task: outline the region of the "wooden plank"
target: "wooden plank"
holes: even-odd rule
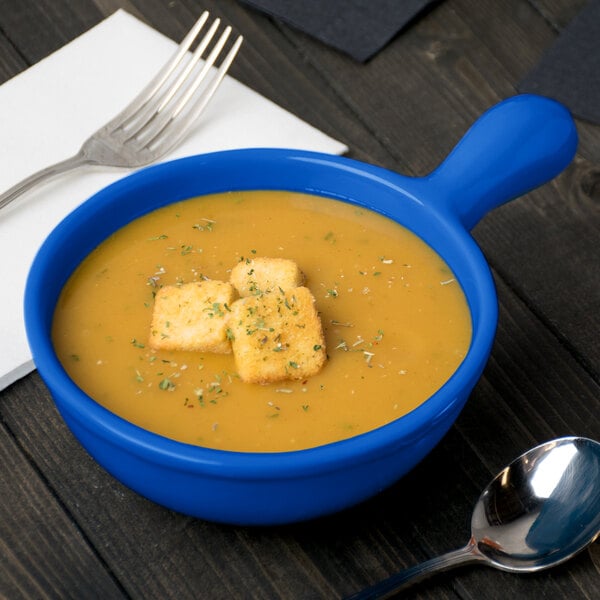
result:
[[[547,438],[572,433],[600,438],[600,425],[594,417],[600,409],[599,387],[524,305],[500,283],[501,323],[493,358],[455,428],[416,470],[378,498],[329,519],[287,528],[257,529],[226,527],[187,518],[154,505],[121,486],[94,463],[75,442],[48,401],[39,399],[45,390],[35,375],[14,385],[2,404],[3,419],[52,487],[131,597],[191,597],[206,595],[217,598],[250,596],[295,598],[328,597],[346,594],[395,570],[467,542],[469,513],[481,489],[495,472],[514,457],[515,448],[523,449]],[[489,584],[522,598],[529,598],[527,579],[475,568],[433,581],[423,598],[452,598],[455,585],[467,597],[477,597],[473,590],[487,591],[486,597],[495,598]],[[569,590],[569,598],[585,598],[593,588],[574,593],[570,565],[559,568],[545,585],[554,598]],[[600,578],[588,581],[590,586],[600,584]],[[588,555],[577,559],[588,564]]]
[[[3,392],[0,418],[65,508],[63,519],[72,519],[128,595],[135,598],[324,598],[344,596],[398,569],[466,543],[471,506],[490,477],[519,451],[542,439],[573,432],[598,438],[598,388],[586,358],[595,356],[589,340],[576,349],[583,333],[579,323],[560,331],[568,317],[566,303],[575,301],[582,287],[565,287],[556,306],[552,287],[539,287],[535,273],[518,264],[536,241],[530,232],[544,232],[572,184],[566,176],[537,193],[492,215],[474,232],[496,267],[501,305],[500,329],[490,364],[455,427],[420,466],[390,490],[363,505],[330,518],[296,526],[259,529],[218,526],[173,513],[136,496],[99,468],[75,442],[52,406],[44,386],[34,374]],[[445,2],[363,68],[306,36],[277,25],[264,16],[243,9],[237,2],[214,1],[208,7],[234,23],[247,37],[243,52],[234,65],[234,74],[286,108],[350,144],[353,156],[408,173],[423,174],[438,163],[474,117],[496,100],[514,92],[515,82],[556,36],[554,28],[529,5],[515,1]],[[600,583],[600,573],[590,567],[590,553],[550,573],[521,577],[474,568],[439,577],[409,595],[416,598],[530,598],[547,597],[592,598]],[[186,21],[197,5],[146,1],[140,10],[148,21],[179,37],[191,23]],[[589,200],[568,191],[569,205],[556,214],[576,234],[584,222],[595,223]],[[96,0],[94,7],[82,1],[60,25],[64,38],[73,36],[107,4]],[[558,243],[568,239],[573,253],[590,247],[561,229],[535,249],[542,258],[559,263]],[[598,146],[597,131],[585,131],[583,174],[588,173],[586,188],[593,199],[594,175],[589,175]],[[29,32],[21,48],[26,57],[42,51]],[[576,278],[560,265],[557,273],[567,285]],[[519,237],[510,235],[505,223],[521,226]],[[63,563],[64,571],[78,571],[69,557]],[[10,454],[10,445],[0,438],[0,447]],[[69,10],[70,3],[60,1],[58,10]],[[6,15],[0,0],[0,26]]]
[[[467,544],[471,510],[479,494],[491,477],[523,451],[536,444],[561,435],[580,435],[600,439],[600,388],[581,367],[507,287],[500,283],[501,319],[493,355],[481,381],[476,388],[455,426],[436,449],[412,472],[395,486],[364,507],[358,521],[369,520],[365,530],[357,532],[356,548],[346,540],[358,562],[377,556],[379,563],[372,576],[365,581],[359,567],[355,570],[358,587],[389,575],[397,569]],[[572,570],[591,563],[590,552],[584,552],[575,562],[535,576],[521,577],[478,568],[458,570],[450,576],[437,578],[427,583],[425,597],[437,598],[451,581],[461,597],[533,598],[537,592],[531,589],[531,581],[544,582],[546,597],[592,598],[600,582],[600,569],[581,587],[574,579]],[[369,539],[369,551],[363,548],[365,539]],[[414,557],[402,546],[410,547]]]
[[[124,597],[119,585],[111,577],[91,546],[72,521],[59,500],[53,496],[45,481],[27,459],[4,427],[0,427],[0,597],[16,600],[20,598],[119,598]]]
[[[13,77],[23,70],[26,66],[22,58],[10,41],[2,34],[0,34],[0,84]]]
[[[582,10],[589,0],[529,0],[533,7],[538,10],[543,17],[559,32],[572,20],[574,16]]]
[[[287,31],[282,31],[267,17],[260,13],[247,9],[237,2],[214,0],[203,4],[213,13],[221,16],[245,36],[244,45],[231,70],[232,75],[256,91],[314,126],[345,143],[353,149],[352,155],[356,158],[384,162],[387,156],[387,150],[380,140],[373,138],[372,133],[365,122],[349,105],[347,97],[336,86],[336,78],[331,78],[319,68],[306,59],[303,48],[299,54],[298,48],[290,42]],[[307,44],[319,44],[310,38],[306,38]],[[336,53],[325,48],[324,52]]]
[[[10,429],[32,458],[85,534],[90,539],[114,575],[132,597],[157,598],[239,598],[254,595],[259,598],[278,597],[281,584],[269,565],[276,570],[282,564],[300,580],[307,580],[301,586],[312,595],[320,596],[323,587],[331,591],[326,581],[302,556],[296,556],[273,530],[273,535],[264,536],[258,547],[252,545],[245,530],[215,525],[174,513],[144,499],[121,485],[96,464],[83,450],[69,432],[47,396],[44,385],[35,374],[14,384],[4,395],[1,413]],[[62,567],[70,572],[75,566],[67,560]]]
[[[7,32],[18,32],[19,40],[12,40],[15,45],[29,65],[34,64],[43,58],[61,47],[91,27],[99,20],[100,16],[89,3],[42,0],[38,2],[20,2],[13,0],[0,0],[0,30]],[[76,86],[76,81],[71,83]]]
[[[367,128],[390,153],[383,166],[408,174],[424,175],[440,163],[475,118],[488,107],[501,99],[515,94],[517,84],[556,38],[557,32],[530,6],[517,1],[485,2],[463,0],[441,4],[416,26],[396,40],[363,71],[342,55],[320,51],[312,40],[287,29],[286,34],[320,71],[323,80],[335,81],[336,89],[342,89]],[[580,138],[579,156],[573,165],[553,183],[492,213],[474,230],[474,234],[493,266],[554,330],[559,338],[577,353],[596,377],[600,377],[600,352],[596,333],[600,328],[600,257],[589,241],[600,230],[600,217],[597,200],[600,187],[598,128],[582,122],[577,122]],[[376,86],[385,90],[371,93]]]
[[[600,350],[598,343],[600,292],[598,288],[600,269],[598,250],[589,244],[589,240],[597,237],[600,226],[600,218],[594,197],[584,190],[583,179],[586,175],[585,161],[579,161],[553,184],[497,211],[474,231],[490,261],[502,276],[536,311],[556,333],[557,337],[573,351],[597,379],[600,374]],[[600,171],[590,174],[594,181],[600,181]]]

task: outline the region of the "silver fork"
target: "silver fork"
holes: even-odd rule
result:
[[[58,175],[84,165],[95,165],[125,167],[140,167],[151,163],[163,156],[181,140],[207,105],[220,84],[234,59],[243,40],[243,36],[238,36],[216,70],[212,69],[230,36],[232,29],[228,25],[215,43],[204,61],[200,61],[215,35],[220,24],[220,19],[215,19],[193,53],[187,53],[207,22],[210,13],[205,11],[186,36],[171,58],[147,85],[124,110],[88,138],[74,156],[38,171],[0,195],[0,210],[28,190]]]

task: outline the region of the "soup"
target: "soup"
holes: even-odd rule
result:
[[[322,197],[282,191],[244,191],[203,196],[168,205],[129,223],[97,247],[70,277],[58,301],[53,322],[53,341],[59,358],[72,379],[94,400],[127,420],[153,432],[183,442],[224,450],[270,452],[309,448],[360,434],[395,420],[422,403],[446,382],[467,354],[471,337],[470,313],[462,289],[445,262],[419,238],[395,222],[361,207]],[[148,344],[156,294],[162,288],[209,280],[228,281],[233,268],[241,262],[262,257],[293,259],[302,272],[321,321],[327,357],[319,372],[309,377],[261,384],[243,382],[238,375],[233,354],[156,349]]]

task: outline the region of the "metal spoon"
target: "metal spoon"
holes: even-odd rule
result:
[[[402,571],[352,596],[346,600],[368,600],[378,598],[387,598],[434,573],[469,563],[480,563],[506,571],[519,573],[543,570],[564,562],[582,550],[600,535],[600,443],[586,438],[566,437],[547,442],[528,451],[502,470],[484,490],[475,506],[471,521],[471,539],[466,546]]]

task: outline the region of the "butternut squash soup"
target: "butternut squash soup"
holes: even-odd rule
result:
[[[182,442],[226,450],[268,452],[304,449],[354,436],[385,424],[413,410],[444,384],[465,357],[471,340],[470,314],[463,291],[445,262],[422,240],[393,221],[361,207],[322,197],[279,191],[245,191],[199,197],[166,206],[140,218],[117,231],[86,258],[67,283],[58,302],[53,321],[53,341],[59,358],[72,379],[99,404],[145,429]],[[254,314],[254,301],[264,290],[253,291],[251,279],[239,285],[243,298],[229,288],[219,302],[206,295],[206,306],[196,303],[196,312],[207,318],[237,314],[235,323],[224,329],[236,356],[223,337],[207,350],[186,349],[159,343],[170,335],[171,317],[158,318],[154,311],[162,296],[168,311],[172,308],[165,290],[182,291],[192,299],[205,282],[227,282],[213,285],[218,294],[240,270],[242,279],[265,259],[285,259],[293,272],[289,290],[280,288],[275,277],[273,307],[284,306],[297,314],[295,289],[310,314],[311,339],[307,353],[319,359],[309,375],[297,378],[298,363],[291,353],[302,340],[303,320],[292,321],[294,344],[282,343],[281,334]],[[282,369],[270,383],[253,383],[252,376],[244,377],[238,361],[250,335],[254,335],[265,362],[276,354]]]

